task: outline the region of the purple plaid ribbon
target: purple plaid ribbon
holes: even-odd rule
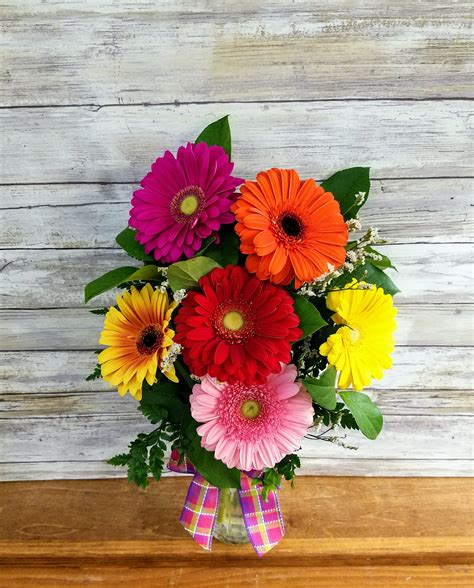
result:
[[[277,492],[272,490],[264,502],[262,495],[262,484],[254,485],[251,477],[242,472],[241,481],[241,488],[238,493],[245,525],[250,542],[258,556],[262,556],[278,544],[284,534],[284,527]],[[180,522],[200,546],[211,551],[214,527],[217,519],[220,495],[220,490],[210,484],[199,474],[188,460],[179,463],[177,452],[173,451],[168,466],[170,470],[180,473],[195,474],[190,484],[183,509],[180,518]]]

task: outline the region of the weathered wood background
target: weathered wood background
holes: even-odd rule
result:
[[[82,289],[88,280],[116,266],[125,256],[114,247],[114,237],[127,223],[130,194],[157,155],[193,138],[209,121],[231,113],[237,175],[251,177],[268,166],[296,166],[303,176],[324,177],[344,166],[371,165],[374,188],[362,221],[377,226],[391,240],[386,249],[399,269],[399,329],[394,368],[374,391],[386,416],[385,428],[377,443],[347,438],[361,447],[354,452],[323,442],[306,442],[303,449],[305,473],[375,475],[472,475],[472,250],[472,137],[470,124],[472,91],[470,2],[443,0],[333,0],[329,2],[274,0],[193,0],[129,0],[3,0],[2,13],[1,118],[1,311],[0,480],[121,476],[104,459],[124,449],[129,439],[145,427],[132,399],[123,399],[101,384],[83,382],[93,365],[100,320],[84,309]]]

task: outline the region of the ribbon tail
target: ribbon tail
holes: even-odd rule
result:
[[[241,484],[242,489],[238,491],[244,521],[250,542],[257,555],[261,557],[279,543],[285,532],[277,491],[271,491],[268,495],[267,500],[263,500],[262,494],[263,486],[258,484],[252,486],[252,481],[248,476],[242,475]]]
[[[206,550],[211,550],[214,528],[216,522],[219,503],[220,493],[219,489],[211,485],[197,472],[193,478],[189,487],[184,506],[180,518],[180,522],[198,544]]]

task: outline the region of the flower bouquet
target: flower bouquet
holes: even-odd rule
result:
[[[392,297],[398,290],[384,270],[391,267],[390,260],[372,247],[381,241],[373,227],[363,233],[357,215],[369,196],[369,168],[358,167],[340,171],[321,183],[301,178],[295,170],[275,168],[257,173],[255,181],[232,176],[231,137],[227,116],[209,125],[194,142],[180,147],[175,155],[168,151],[156,160],[132,198],[129,225],[115,240],[131,257],[143,263],[114,269],[85,286],[85,302],[113,288],[121,288],[113,306],[91,311],[105,316],[97,367],[88,379],[102,377],[122,395],[129,393],[138,403],[138,408],[153,426],[130,443],[128,451],[109,460],[110,465],[128,467],[128,480],[145,489],[150,475],[158,481],[165,469],[194,474],[180,520],[198,543],[209,550],[214,535],[224,541],[250,541],[259,556],[270,550],[285,533],[277,493],[283,478],[292,482],[300,465],[299,452],[303,439],[329,441],[347,447],[337,429],[357,429],[369,439],[375,439],[382,428],[382,416],[374,402],[361,390],[391,367],[396,313]],[[350,232],[358,232],[359,237],[349,241]]]

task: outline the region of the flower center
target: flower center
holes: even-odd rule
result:
[[[217,409],[220,420],[230,438],[243,440],[258,443],[265,437],[278,431],[285,414],[285,402],[281,402],[274,387],[268,384],[249,386],[239,382],[224,386],[218,399]]]
[[[181,201],[180,206],[180,210],[183,214],[188,215],[192,215],[197,209],[199,204],[198,199],[192,194],[187,196]]]
[[[283,230],[287,236],[292,237],[300,237],[303,229],[302,224],[299,218],[294,215],[290,214],[284,214],[280,221],[280,225]]]
[[[283,212],[272,220],[273,229],[275,236],[281,244],[291,249],[298,246],[298,245],[304,237],[305,231],[305,226],[303,221],[299,215],[291,211]]]
[[[212,323],[217,335],[229,343],[234,343],[241,344],[255,335],[255,322],[254,313],[250,305],[247,301],[239,299],[240,300],[230,300],[222,302],[215,310],[212,319]]]
[[[242,404],[241,411],[242,416],[247,419],[254,419],[259,415],[261,411],[261,407],[259,403],[255,400],[247,400]]]
[[[352,342],[355,343],[360,340],[360,331],[357,329],[353,328],[350,332],[350,337]]]
[[[204,209],[205,204],[205,195],[202,189],[198,186],[187,186],[178,192],[173,198],[170,205],[170,211],[175,220],[180,223],[191,223],[196,222],[200,212]]]
[[[233,310],[226,313],[223,317],[222,323],[226,329],[233,331],[237,331],[243,327],[244,323],[244,318],[241,313],[235,310]]]
[[[138,339],[136,345],[138,352],[142,355],[149,355],[153,354],[156,350],[160,348],[162,343],[163,337],[162,333],[153,326],[146,326],[141,332]]]

